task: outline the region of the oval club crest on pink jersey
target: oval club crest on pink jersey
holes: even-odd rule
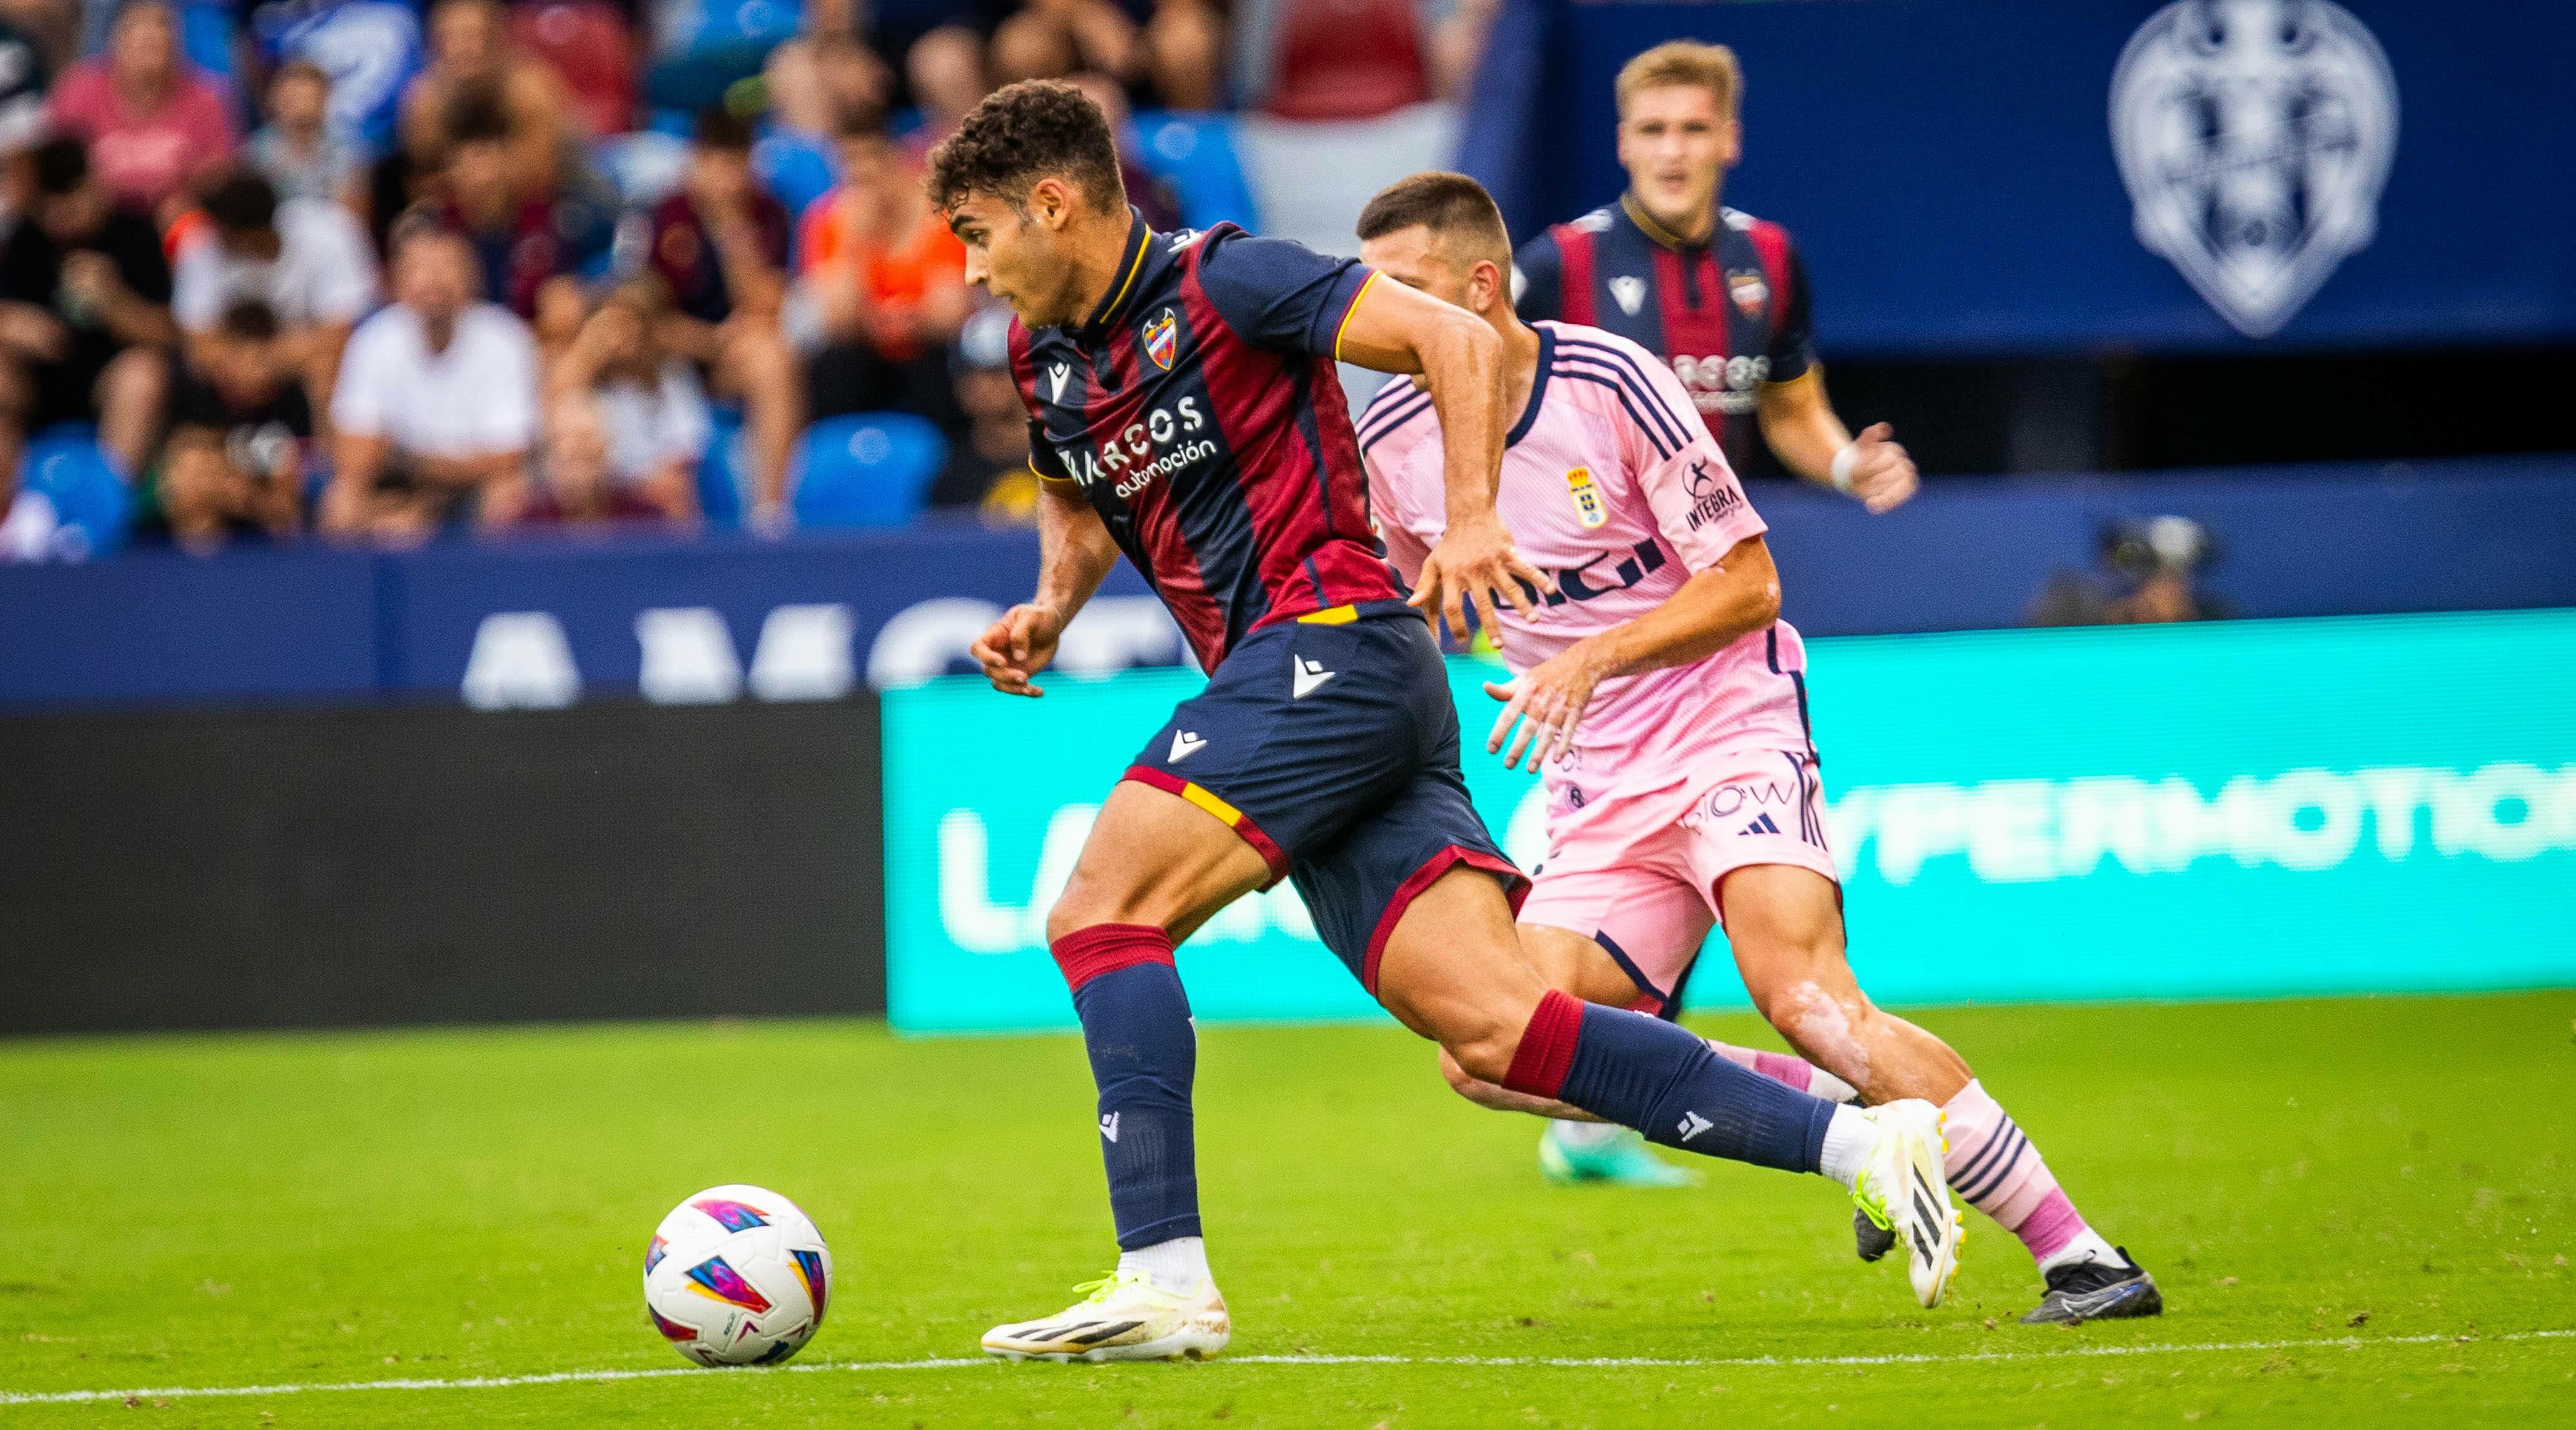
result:
[[[1165,308],[1148,320],[1142,331],[1145,348],[1148,356],[1160,367],[1167,370],[1171,368],[1176,354],[1177,340],[1177,326],[1175,316],[1171,309]]]

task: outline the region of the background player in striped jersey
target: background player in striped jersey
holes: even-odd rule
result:
[[[1829,402],[1811,345],[1807,276],[1783,227],[1720,205],[1724,176],[1741,157],[1741,70],[1728,47],[1675,40],[1637,55],[1617,75],[1618,155],[1631,183],[1618,202],[1550,229],[1521,249],[1515,271],[1518,307],[1525,320],[1558,319],[1602,327],[1665,358],[1713,436],[1739,471],[1754,471],[1753,427],[1789,472],[1852,494],[1879,513],[1909,500],[1919,485],[1915,466],[1886,423],[1873,424],[1854,439]]]
[[[2027,1243],[2050,1288],[2028,1321],[2155,1315],[2162,1303],[2151,1277],[2086,1226],[2034,1147],[1943,1041],[1873,1006],[1847,963],[1837,867],[1829,847],[1798,632],[1780,617],[1781,592],[1760,519],[1675,378],[1638,345],[1593,327],[1519,321],[1507,297],[1508,236],[1491,198],[1465,175],[1426,173],[1383,190],[1360,215],[1363,260],[1385,275],[1485,317],[1504,339],[1509,429],[1496,505],[1522,554],[1555,577],[1542,619],[1499,609],[1497,642],[1516,678],[1485,687],[1505,704],[1487,742],[1544,773],[1550,850],[1518,915],[1524,948],[1551,985],[1584,998],[1672,1015],[1713,918],[1721,921],[1753,1002],[1793,1046],[1873,1102],[1922,1098],[1946,1110],[1952,1187]],[[1400,572],[1413,572],[1443,536],[1444,415],[1410,384],[1391,383],[1357,425],[1381,537]],[[1490,1107],[1563,1113],[1443,1063],[1455,1087]],[[1817,1085],[1808,1065],[1720,1048],[1731,1059],[1804,1088]],[[1863,1255],[1884,1254],[1883,1231],[1861,1223]]]
[[[1038,592],[980,636],[973,650],[996,689],[1032,698],[1064,628],[1123,553],[1166,602],[1210,678],[1145,745],[1103,804],[1047,924],[1090,1054],[1120,1265],[1062,1313],[992,1328],[982,1345],[1007,1358],[1136,1359],[1214,1353],[1231,1335],[1202,1241],[1194,1156],[1195,1033],[1172,949],[1233,899],[1292,878],[1324,941],[1391,1013],[1483,1078],[1579,1106],[1690,1151],[1835,1176],[1874,1217],[1906,1228],[1917,1297],[1937,1305],[1957,1261],[1933,1108],[1917,1103],[1865,1112],[1816,1099],[1737,1067],[1683,1031],[1634,1012],[1586,1005],[1543,984],[1522,957],[1509,910],[1528,883],[1494,848],[1458,773],[1459,729],[1435,639],[1375,551],[1360,460],[1333,362],[1420,375],[1454,435],[1445,468],[1444,539],[1418,562],[1415,604],[1463,630],[1469,609],[1537,601],[1546,579],[1518,558],[1492,504],[1503,431],[1502,342],[1487,325],[1350,263],[1221,225],[1203,234],[1155,234],[1124,200],[1116,146],[1101,111],[1071,85],[1030,81],[988,96],[932,154],[929,194],[967,248],[967,276],[1013,306],[1012,366],[1032,422],[1032,465],[1042,480]]]

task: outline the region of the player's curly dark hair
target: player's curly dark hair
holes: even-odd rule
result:
[[[931,154],[926,185],[932,204],[950,210],[970,193],[981,193],[1020,206],[1030,185],[1050,175],[1068,178],[1090,203],[1106,212],[1115,212],[1125,204],[1116,143],[1101,109],[1071,83],[1034,79],[1008,85],[982,100]]]

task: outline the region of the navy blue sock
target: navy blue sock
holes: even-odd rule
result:
[[[1636,1012],[1579,1002],[1560,992],[1549,991],[1534,1014],[1506,1079],[1506,1087],[1534,1095],[1552,1097],[1637,1130],[1658,1145],[1795,1172],[1819,1172],[1824,1138],[1837,1106],[1774,1081],[1715,1054],[1703,1040],[1676,1025]]]
[[[1185,993],[1172,962],[1172,944],[1162,929],[1136,925],[1097,925],[1057,940],[1053,950],[1073,991],[1098,1092],[1098,1125],[1120,1249],[1135,1250],[1177,1237],[1201,1236],[1195,1173],[1192,1098],[1196,1045]]]

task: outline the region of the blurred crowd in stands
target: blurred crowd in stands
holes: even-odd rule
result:
[[[192,552],[310,536],[401,545],[447,533],[654,525],[676,530],[899,524],[927,506],[1025,521],[1034,495],[1002,314],[963,283],[964,253],[921,196],[926,150],[999,83],[1067,77],[1093,95],[1125,136],[1130,196],[1161,229],[1252,216],[1224,112],[1244,106],[1290,121],[1368,118],[1455,92],[1471,68],[1493,0],[884,0],[432,0],[0,1],[0,559],[75,556],[161,535]]]

